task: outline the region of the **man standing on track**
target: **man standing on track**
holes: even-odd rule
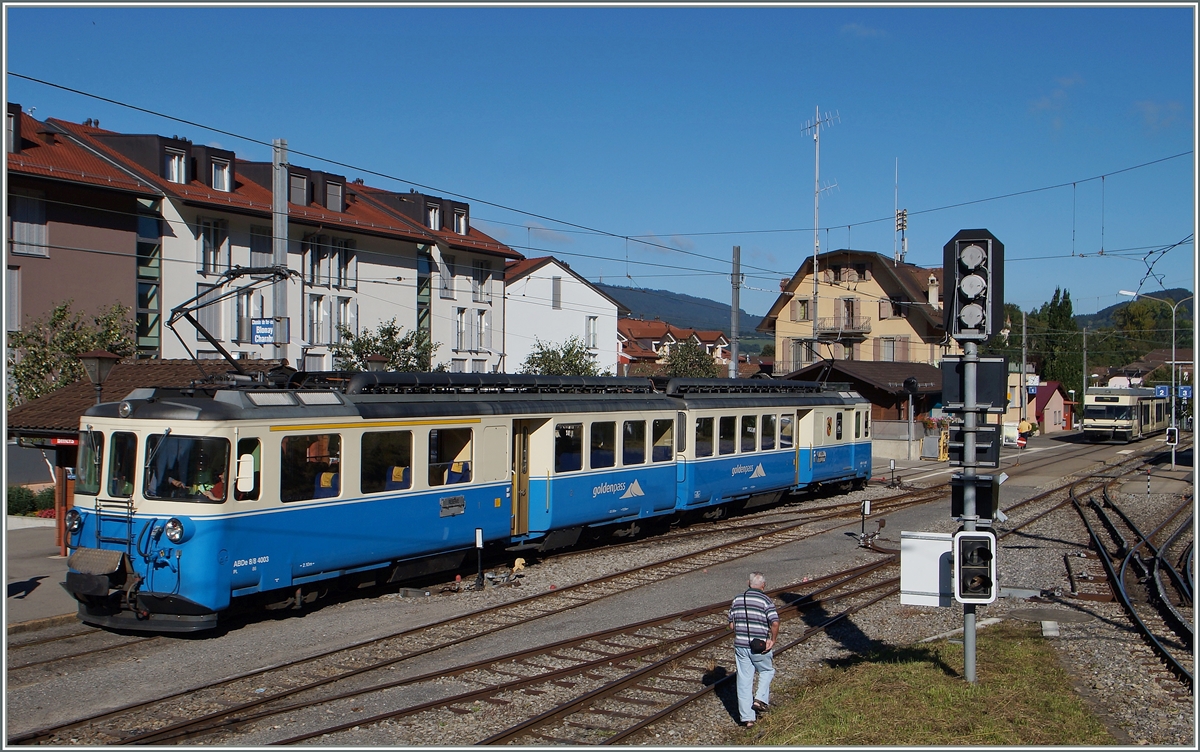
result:
[[[772,652],[779,630],[779,617],[773,601],[765,592],[766,580],[762,572],[752,572],[748,582],[748,590],[734,599],[729,610],[729,626],[735,633],[735,657],[737,669],[737,689],[739,718],[745,727],[753,726],[757,717],[755,713],[768,711],[770,685],[774,675]],[[759,676],[758,689],[754,692],[754,679],[756,672]]]

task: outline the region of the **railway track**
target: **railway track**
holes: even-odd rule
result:
[[[1115,502],[1105,487],[1102,491],[1102,499],[1074,497],[1073,502],[1088,531],[1094,549],[1114,595],[1143,639],[1170,673],[1190,691],[1194,693],[1194,641],[1189,589],[1185,584],[1186,578],[1174,568],[1170,561],[1164,561],[1163,550],[1154,540],[1168,541],[1172,536],[1171,531],[1187,530],[1194,510],[1191,498],[1171,509],[1158,510],[1147,531]],[[1182,526],[1178,521],[1187,517]]]
[[[263,723],[317,704],[356,703],[356,697],[387,690],[378,688],[377,671],[392,669],[410,658],[725,560],[726,562],[844,525],[844,516],[859,505],[833,505],[833,510],[766,532],[756,525],[778,525],[778,522],[756,523],[753,533],[717,556],[722,544],[657,564],[652,572],[620,573],[549,593],[524,598],[498,607],[415,630],[410,630],[267,670],[253,671],[209,687],[201,687],[156,702],[140,704],[8,740],[11,743],[143,743],[143,744],[204,740],[214,743],[207,735],[236,733],[254,723]],[[520,722],[541,718],[533,725],[494,731],[493,736],[513,729],[517,743],[563,742],[576,738],[561,727],[592,729],[593,744],[601,737],[610,743],[635,735],[639,730],[701,696],[725,678],[699,674],[702,687],[686,692],[679,688],[679,677],[665,668],[637,676],[632,684],[621,678],[607,676],[593,665],[587,682],[561,674],[547,680],[556,690],[508,686],[500,692],[520,691],[521,696],[552,695],[571,686],[588,696],[582,705],[577,694],[568,704],[578,706],[575,710],[552,706]],[[690,626],[678,647],[662,643],[624,645],[620,650],[639,654],[605,653],[616,648],[587,648],[595,651],[591,659],[606,663],[636,661],[638,670],[654,663],[695,668],[704,663],[681,663],[692,653],[718,647],[718,632],[706,632],[697,638]],[[1005,536],[1068,503],[1054,496],[1061,488],[1018,503],[1005,510],[1013,527]],[[630,710],[613,711],[608,698],[627,695],[646,701],[649,693],[675,699],[640,704],[655,709],[648,716]],[[573,716],[585,709],[600,708],[599,717],[640,716],[648,720],[636,728],[600,724],[594,719],[584,722]],[[445,702],[445,698],[426,701],[434,704],[414,712],[432,712],[436,704],[457,707],[449,714],[473,712],[467,706],[477,702],[507,706],[512,701],[473,699],[466,705]],[[929,500],[929,495],[913,492],[902,499],[875,500],[885,512],[887,500],[896,508]],[[305,693],[324,692],[331,699],[305,699]],[[676,621],[703,621],[698,615],[676,616]],[[252,693],[259,696],[247,703],[231,699]],[[893,552],[886,551],[885,564],[899,561]],[[441,670],[431,681],[445,680],[449,673]],[[627,682],[618,689],[601,690],[609,684]],[[678,625],[664,629],[680,638]],[[314,733],[336,733],[334,726]],[[1139,462],[1138,457],[1123,462],[1122,466]],[[379,722],[400,723],[390,717]],[[525,681],[528,677],[513,677],[512,681]],[[558,600],[557,605],[536,602]],[[357,725],[368,721],[360,716]]]

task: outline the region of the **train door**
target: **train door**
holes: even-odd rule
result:
[[[1133,427],[1136,435],[1143,435],[1149,431],[1150,421],[1150,402],[1142,402],[1140,406],[1140,424]]]
[[[534,421],[522,420],[515,420],[513,424],[512,481],[512,498],[513,502],[511,535],[523,535],[529,533],[529,494],[530,448],[531,435],[536,427]]]

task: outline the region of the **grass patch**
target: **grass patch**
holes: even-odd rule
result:
[[[1008,621],[977,631],[976,683],[970,686],[963,677],[963,645],[940,642],[890,649],[848,661],[845,665],[824,668],[803,684],[779,687],[772,695],[772,711],[744,736],[754,745],[822,746],[978,746],[1111,745],[1117,743],[1077,696],[1054,651],[1034,623]]]

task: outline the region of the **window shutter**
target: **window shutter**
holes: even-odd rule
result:
[[[782,374],[791,371],[793,344],[792,340],[786,338],[780,341],[781,349],[781,364],[786,370]]]
[[[881,355],[882,343],[880,338],[877,337],[872,339],[873,345],[873,360],[877,362],[881,360]]]
[[[492,351],[492,312],[489,310],[485,312],[484,319],[485,330],[484,331],[484,339],[483,348],[488,351]]]
[[[871,269],[871,265],[869,262],[865,267],[863,277],[863,281],[870,281],[872,277]]]
[[[347,252],[349,256],[347,274],[347,281],[349,286],[356,289],[358,280],[358,259],[356,251],[356,243],[352,240],[347,243],[348,248]]]
[[[348,317],[347,328],[356,335],[359,333],[358,326],[358,305],[356,299],[351,299],[348,308]]]
[[[879,312],[878,317],[881,321],[890,317],[891,309],[890,301],[881,300],[878,304]]]
[[[896,348],[897,352],[896,360],[900,362],[909,362],[909,336],[903,336],[898,339]]]

